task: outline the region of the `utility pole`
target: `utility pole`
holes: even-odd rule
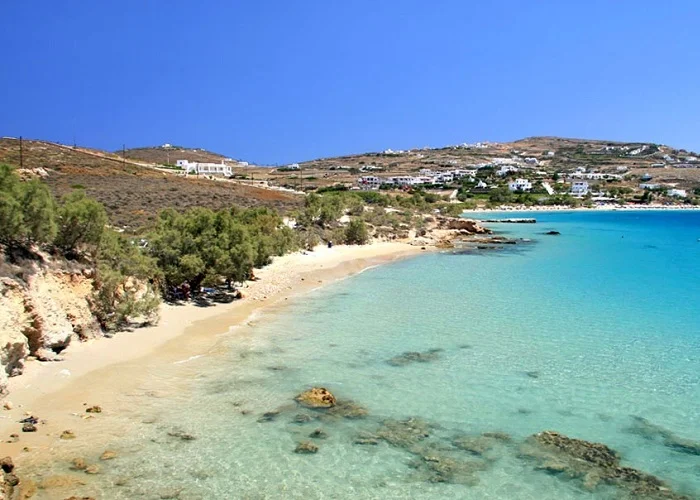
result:
[[[126,163],[125,148],[125,144],[123,144],[123,164],[125,167]]]
[[[303,192],[303,169],[300,165],[299,169],[300,177],[300,184],[301,186],[300,191]]]
[[[20,168],[23,168],[23,139],[21,135],[19,138],[19,146],[20,164]]]

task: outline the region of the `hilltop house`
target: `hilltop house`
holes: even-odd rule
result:
[[[376,176],[363,176],[358,179],[358,183],[361,189],[366,190],[377,190],[383,184],[383,180]]]
[[[192,173],[199,175],[213,175],[230,176],[233,174],[232,167],[225,164],[223,160],[219,163],[210,163],[190,162],[187,160],[177,160],[176,165],[184,169],[187,174]]]
[[[527,179],[518,178],[514,181],[510,182],[508,185],[509,190],[514,192],[517,191],[522,191],[524,192],[529,191],[533,188],[531,182]]]
[[[588,182],[584,181],[576,181],[572,183],[570,194],[576,197],[583,197],[587,195],[589,191],[589,186]]]

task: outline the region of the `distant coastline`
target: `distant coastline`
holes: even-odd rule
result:
[[[574,207],[561,205],[539,206],[511,205],[505,205],[493,208],[485,208],[465,209],[462,214],[485,213],[510,212],[541,212],[564,211],[665,211],[669,210],[673,211],[686,210],[700,210],[700,206],[690,205],[633,205],[606,204],[590,207]]]

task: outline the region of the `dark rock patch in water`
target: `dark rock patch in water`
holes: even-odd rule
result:
[[[456,437],[452,441],[452,445],[459,450],[465,451],[475,456],[484,457],[489,459],[496,458],[493,454],[494,449],[501,447],[505,444],[510,443],[511,439],[509,435],[495,432],[497,433],[485,433],[477,436],[465,435]]]
[[[540,376],[540,372],[538,371],[527,371],[529,372],[525,372],[525,375],[530,378],[534,379],[538,379]]]
[[[700,456],[700,441],[695,441],[680,437],[671,431],[651,422],[644,417],[634,416],[632,425],[625,430],[629,433],[635,434],[645,439],[658,442],[671,449],[676,452]]]
[[[322,429],[317,429],[315,430],[309,434],[309,437],[313,439],[326,439],[328,438],[328,434]]]
[[[404,366],[413,363],[425,363],[435,361],[439,358],[439,354],[444,350],[440,349],[432,349],[424,352],[414,352],[416,351],[405,352],[388,360],[387,363],[393,366]]]
[[[323,410],[319,418],[324,419],[342,418],[349,419],[361,419],[367,417],[369,413],[367,409],[351,400],[342,400],[337,402],[334,406],[325,410]]]
[[[184,441],[191,441],[196,439],[197,438],[193,435],[184,431],[179,429],[174,429],[176,430],[170,431],[167,434],[168,436],[178,438]]]
[[[399,421],[401,420],[388,419],[383,421],[381,427],[376,431],[376,436],[393,446],[402,448],[409,449],[430,436],[430,425],[426,422],[417,418],[408,418],[410,419]]]
[[[295,415],[295,416],[292,421],[293,423],[298,424],[303,424],[311,422],[314,418],[311,416],[307,414],[301,414],[302,413]]]
[[[295,453],[300,454],[313,454],[317,453],[319,449],[317,445],[309,441],[305,441],[298,444],[294,451]]]
[[[643,472],[620,464],[620,455],[614,450],[603,444],[571,438],[553,431],[545,431],[529,437],[520,447],[520,457],[536,461],[537,469],[552,474],[580,481],[582,486],[589,490],[596,490],[601,483],[619,487],[623,494],[636,498],[685,500],[690,498],[674,492],[659,478]]]
[[[465,460],[453,458],[448,456],[434,455],[430,454],[415,459],[409,465],[417,471],[413,475],[413,480],[435,483],[443,483],[460,484],[470,486],[478,485],[479,479],[476,473],[488,469],[487,465],[483,461],[477,460]]]
[[[262,423],[270,422],[274,421],[279,415],[280,413],[279,409],[274,411],[267,412],[257,419],[257,422]]]

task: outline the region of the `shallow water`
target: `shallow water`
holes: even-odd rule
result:
[[[89,483],[71,491],[108,498],[370,498],[485,498],[512,499],[615,498],[621,491],[602,485],[590,491],[579,480],[542,471],[520,453],[521,442],[533,433],[552,429],[573,437],[607,444],[622,454],[624,464],[657,476],[690,497],[700,496],[700,457],[666,446],[663,436],[700,441],[700,214],[694,213],[538,213],[536,225],[493,225],[494,229],[533,240],[532,244],[497,252],[427,255],[376,268],[291,301],[279,314],[265,316],[222,337],[216,349],[201,357],[186,358],[151,377],[139,390],[120,396],[124,409],[102,417],[95,429],[120,456],[102,464],[102,472],[94,477],[69,471],[67,460],[57,460],[41,474],[72,474]],[[351,400],[368,410],[365,419],[325,418],[323,412],[300,409],[292,398],[307,387],[327,386],[341,400]],[[411,419],[429,435],[407,445],[380,439],[376,445],[354,444],[358,436],[381,434],[387,421]],[[512,438],[479,455],[455,448],[454,439],[486,432],[508,433]],[[84,439],[61,443],[56,456],[82,456],[94,463],[103,449],[90,449]],[[319,453],[307,455],[293,453],[299,441],[315,441]],[[436,472],[434,463],[459,463],[457,469]],[[420,360],[399,357],[407,351],[426,353]],[[314,429],[323,429],[327,439],[308,438]],[[294,422],[300,412],[315,419],[306,423]],[[560,236],[543,236],[550,228],[562,232]]]

